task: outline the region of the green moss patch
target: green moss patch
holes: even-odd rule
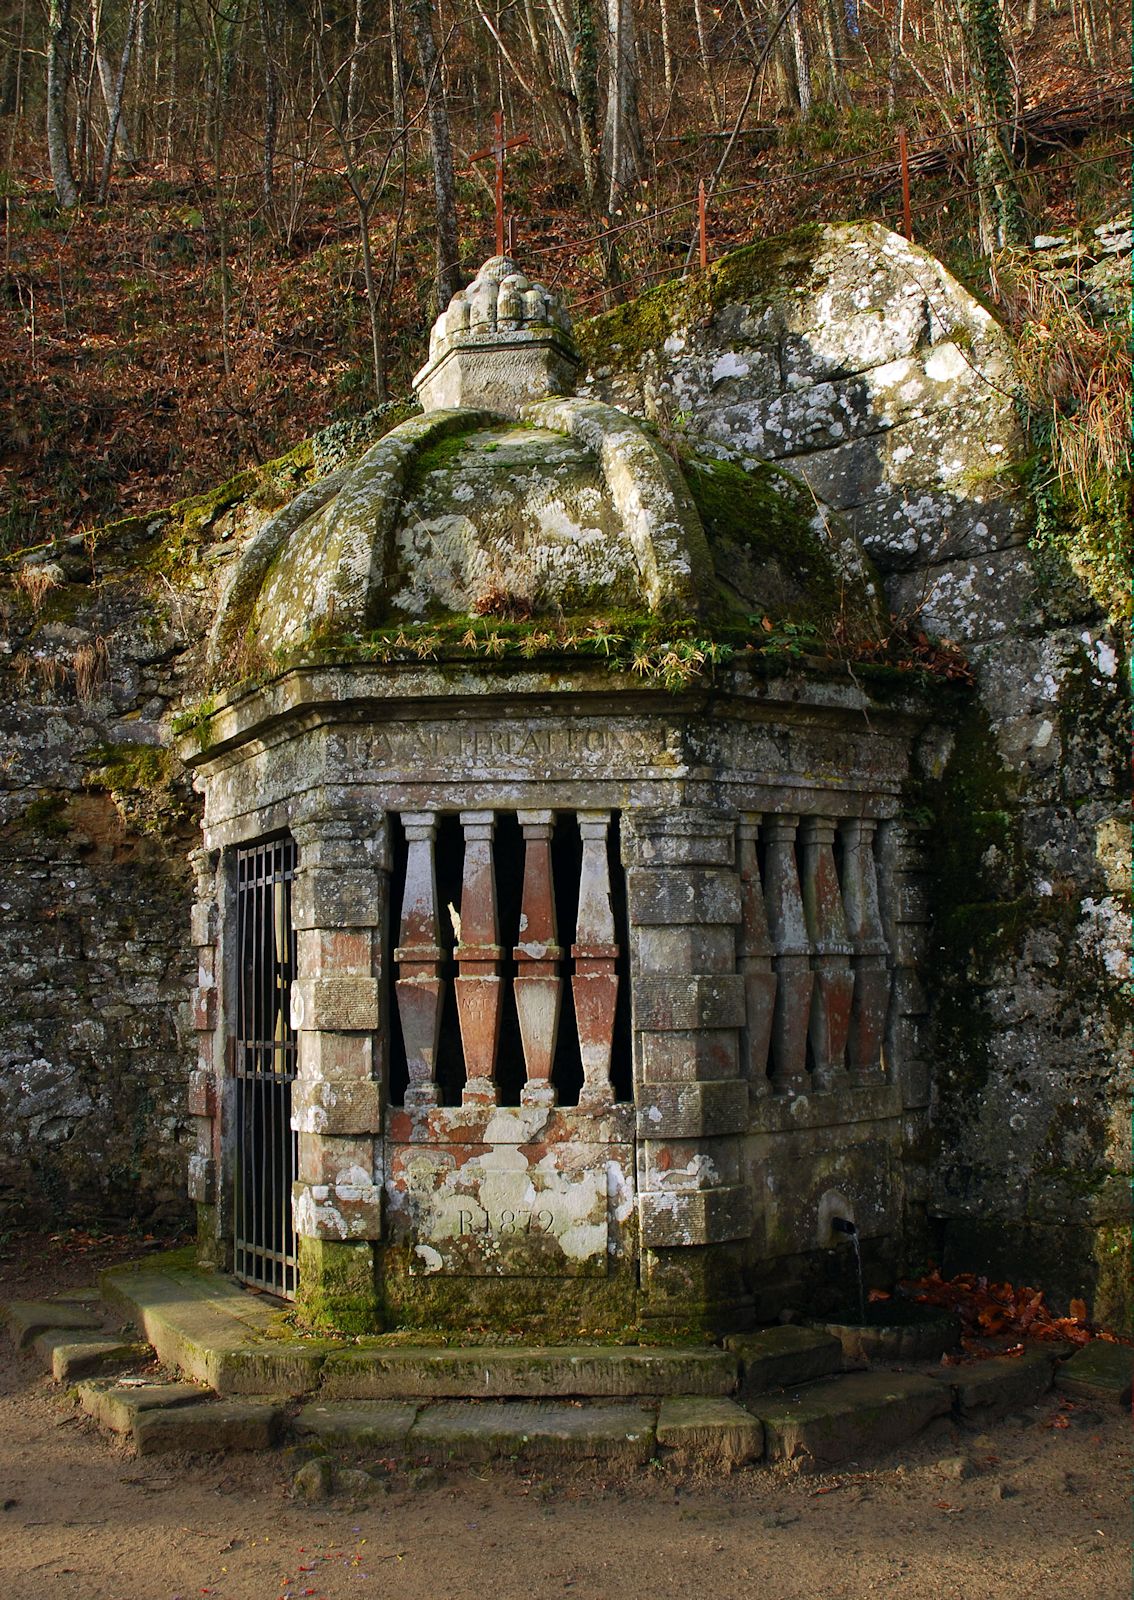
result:
[[[113,744],[94,748],[84,757],[89,769],[84,781],[86,788],[101,790],[109,794],[126,828],[132,832],[159,836],[175,833],[189,822],[190,812],[187,795],[177,787],[180,765],[170,751],[160,746],[136,744]]]
[[[577,325],[575,339],[587,367],[634,364],[642,355],[660,349],[669,334],[710,318],[721,307],[731,304],[765,305],[789,296],[809,276],[823,230],[819,224],[805,224],[786,234],[745,246],[721,258],[703,273],[661,285],[627,303]]]

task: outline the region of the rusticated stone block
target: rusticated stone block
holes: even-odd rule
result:
[[[735,856],[735,817],[724,813],[691,810],[672,810],[656,811],[643,809],[631,814],[622,852],[627,866],[732,866]]]
[[[330,1136],[380,1133],[382,1124],[382,1098],[379,1084],[373,1080],[342,1081],[312,1080],[301,1078],[293,1088],[291,1125],[297,1132]]]
[[[293,1212],[297,1233],[308,1238],[342,1241],[376,1239],[381,1236],[381,1190],[373,1184],[339,1185],[331,1186],[298,1182],[293,1185]]]
[[[215,943],[217,931],[217,909],[214,903],[196,903],[191,907],[190,920],[190,942],[199,947],[210,946]]]
[[[379,981],[373,977],[347,976],[301,980],[292,986],[292,1024],[299,1031],[327,1030],[334,1031],[373,1031],[379,1027],[381,1003]]]
[[[343,868],[305,871],[296,878],[292,894],[292,921],[297,930],[328,928],[363,928],[376,926],[381,919],[380,881],[374,868]]]
[[[200,1204],[209,1205],[214,1203],[216,1198],[215,1163],[211,1157],[199,1154],[194,1154],[189,1157],[187,1172],[187,1190],[190,1200]]]
[[[638,1029],[653,1031],[738,1027],[744,1024],[746,1014],[743,979],[737,975],[717,974],[680,976],[676,975],[640,974],[634,986],[635,1022]]]
[[[201,1032],[211,1031],[216,1025],[217,1015],[217,990],[211,986],[206,988],[197,987],[193,992],[192,1015],[192,1026],[194,1030]]]
[[[735,872],[721,868],[696,867],[681,869],[632,868],[627,875],[627,895],[631,923],[640,927],[682,924],[701,925],[722,923],[733,925],[740,921],[740,888]]]
[[[689,1082],[734,1078],[738,1076],[738,1038],[735,1029],[729,1029],[639,1034],[641,1076],[652,1084],[674,1081]]]
[[[650,1191],[638,1196],[642,1243],[649,1247],[661,1248],[715,1243],[746,1237],[751,1231],[750,1199],[746,1189],[735,1186],[682,1192]]]
[[[737,1078],[704,1082],[644,1083],[638,1092],[637,1129],[640,1138],[667,1139],[695,1138],[743,1132],[748,1122],[748,1085]]]
[[[211,1119],[216,1115],[217,1100],[215,1079],[212,1072],[198,1068],[192,1071],[189,1076],[187,1100],[187,1108],[190,1116]]]
[[[736,966],[736,935],[733,926],[696,927],[689,925],[636,927],[632,934],[639,973],[734,973]]]

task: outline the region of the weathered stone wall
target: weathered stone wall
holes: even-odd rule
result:
[[[0,1219],[62,1223],[91,1218],[167,1222],[188,1214],[184,1171],[191,1143],[185,1089],[191,1062],[188,1004],[196,957],[188,939],[192,881],[186,854],[198,838],[197,807],[186,778],[168,748],[171,712],[199,697],[202,648],[217,576],[270,506],[291,493],[309,470],[310,448],[170,512],[109,527],[92,540],[58,541],[13,564],[0,591],[0,726],[4,759],[0,773]]]
[[[844,518],[874,558],[894,613],[961,643],[976,673],[974,702],[909,795],[909,819],[925,828],[935,920],[929,984],[933,1026],[934,1122],[930,1208],[946,1266],[1036,1279],[1059,1295],[1085,1294],[1101,1317],[1129,1320],[1129,1036],[1125,745],[1120,636],[1064,555],[1034,543],[1035,513],[1023,488],[1024,453],[1008,344],[990,315],[933,259],[875,224],[802,231],[726,258],[707,277],[667,286],[588,325],[593,393],[655,420],[664,436],[712,444],[735,458],[767,457],[799,475],[814,492],[817,517]]]

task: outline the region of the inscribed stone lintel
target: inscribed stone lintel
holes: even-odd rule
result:
[[[410,1244],[409,1270],[414,1275],[593,1277],[606,1276],[611,1238],[609,1186],[606,1165],[568,1174],[523,1166],[503,1167],[488,1164],[494,1157],[475,1157],[458,1167],[437,1164],[417,1148],[395,1163],[387,1187],[392,1241]]]

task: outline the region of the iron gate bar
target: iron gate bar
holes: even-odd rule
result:
[[[291,888],[296,866],[295,842],[288,837],[237,850],[237,939],[239,971],[236,1036],[231,1041],[234,1080],[235,1158],[234,1183],[234,1270],[241,1280],[291,1299],[295,1295],[298,1273],[297,1244],[292,1215],[291,1190],[297,1167],[298,1137],[291,1129],[291,1087],[297,1071],[297,1039],[290,1020],[290,990],[296,967],[296,935],[291,923]]]

